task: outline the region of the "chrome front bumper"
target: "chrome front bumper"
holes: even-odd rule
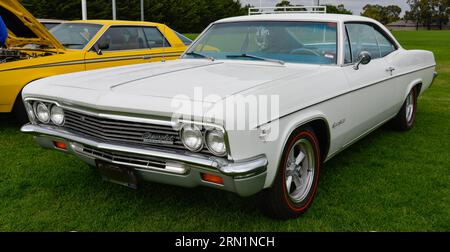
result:
[[[153,147],[140,147],[111,143],[99,142],[93,138],[72,133],[65,130],[49,126],[27,124],[21,128],[22,132],[34,135],[38,144],[44,148],[60,150],[77,156],[89,164],[94,166],[97,159],[109,162],[133,167],[140,178],[144,180],[187,187],[206,186],[233,192],[243,196],[249,196],[263,190],[265,182],[268,159],[263,155],[244,160],[236,161],[213,157],[201,154],[194,154],[188,151],[163,150]],[[206,173],[221,176],[224,182],[223,186],[202,180],[201,173]],[[58,149],[54,145],[54,141],[62,141],[67,145],[67,150]]]

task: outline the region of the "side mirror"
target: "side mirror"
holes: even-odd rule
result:
[[[98,42],[97,45],[100,50],[105,50],[109,49],[109,45],[110,46],[108,41],[104,40],[102,40]]]
[[[92,50],[96,52],[98,55],[102,55],[103,54],[102,51],[105,50],[109,49],[109,42],[104,40],[102,40],[98,41],[93,47]]]
[[[363,51],[359,54],[356,65],[353,67],[355,70],[359,70],[360,63],[361,64],[365,65],[371,62],[372,58],[370,53],[366,51]]]

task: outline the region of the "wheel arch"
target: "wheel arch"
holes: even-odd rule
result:
[[[418,88],[417,91],[417,98],[421,94],[423,90],[422,89],[423,80],[421,79],[416,79],[414,80],[408,84],[407,88],[404,91],[402,98],[403,98],[402,101],[406,99],[407,95],[410,93],[413,88]]]
[[[303,127],[308,126],[313,130],[319,142],[320,154],[320,159],[322,163],[325,160],[328,154],[330,146],[331,140],[330,127],[325,115],[321,113],[313,114],[303,117],[299,120],[291,121],[282,135],[283,139],[279,149],[280,151],[278,157],[276,161],[276,170],[275,174],[278,174],[279,165],[282,159],[284,150],[288,141],[290,137]],[[272,186],[275,179],[275,175],[270,184]]]
[[[12,112],[13,111],[17,101],[18,98],[22,99],[22,92],[25,87],[31,83],[38,80],[45,78],[46,77],[42,77],[38,78],[28,81],[26,84],[22,86],[20,90],[16,96],[15,101],[14,99],[14,104],[12,108]]]

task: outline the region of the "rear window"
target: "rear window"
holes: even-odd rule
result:
[[[181,34],[175,31],[174,32],[183,43],[185,45],[190,45],[192,42],[192,40]]]

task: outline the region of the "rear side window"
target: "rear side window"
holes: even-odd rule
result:
[[[375,34],[378,44],[380,48],[381,57],[383,57],[387,55],[396,50],[396,47],[382,34],[375,30]]]
[[[185,45],[190,45],[192,42],[192,40],[181,34],[175,31],[173,31],[177,36],[183,43]]]
[[[380,58],[385,56],[396,50],[395,45],[381,33],[377,30],[371,25],[367,24],[351,23],[346,25],[350,42],[351,50],[353,57],[353,63],[357,60],[359,54],[363,51],[368,51],[371,55],[373,59]]]
[[[142,27],[131,27],[113,26],[108,29],[99,41],[108,42],[109,48],[103,51],[111,51],[130,50],[143,49],[148,48],[146,38]]]
[[[166,39],[160,31],[155,27],[145,27],[144,29],[145,35],[149,48],[155,48],[170,47],[170,45]]]

